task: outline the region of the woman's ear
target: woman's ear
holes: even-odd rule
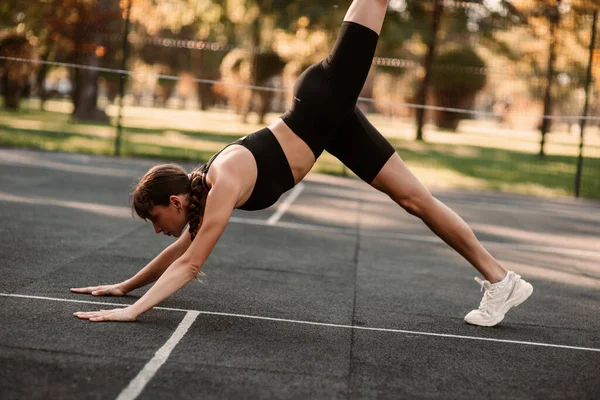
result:
[[[171,195],[169,199],[171,204],[174,205],[177,210],[181,211],[183,205],[182,201],[179,196],[173,195]]]

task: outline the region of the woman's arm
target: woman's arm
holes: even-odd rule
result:
[[[120,283],[111,285],[92,286],[81,288],[72,288],[71,291],[77,293],[89,293],[95,296],[111,295],[116,296],[121,296],[133,290],[144,286],[157,280],[171,264],[185,253],[191,243],[189,230],[186,230],[178,240],[167,247],[157,256],[134,276]]]
[[[134,276],[120,284],[121,289],[126,293],[156,281],[166,271],[168,267],[185,253],[192,242],[191,241],[189,230],[187,228],[179,239],[166,248],[157,256]]]
[[[217,243],[227,224],[234,208],[239,194],[239,184],[223,175],[219,181],[215,182],[208,195],[203,222],[196,237],[185,253],[168,267],[152,288],[133,305],[123,309],[85,313],[75,313],[76,316],[96,322],[101,321],[133,321],[140,315],[152,308],[183,287],[199,273],[205,262]]]

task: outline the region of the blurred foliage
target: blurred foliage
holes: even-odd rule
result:
[[[583,84],[587,62],[591,9],[598,6],[593,0],[485,0],[445,1],[438,33],[431,30],[432,0],[390,0],[376,56],[402,60],[396,65],[381,65],[374,70],[402,81],[406,90],[403,98],[385,95],[399,104],[414,101],[419,83],[424,75],[423,67],[428,48],[434,37],[438,40],[435,63],[447,62],[459,67],[473,67],[468,60],[445,59],[440,56],[457,46],[470,46],[486,63],[489,71],[509,75],[510,79],[488,80],[488,89],[500,97],[510,92],[516,97],[542,101],[548,84],[547,80],[550,26],[559,17],[555,38],[557,45],[553,77],[563,76],[562,86],[553,88],[556,110],[562,110]],[[132,0],[130,44],[133,48],[128,68],[147,74],[156,73],[174,75],[191,74],[194,78],[221,80],[221,65],[227,53],[236,48],[247,49],[250,68],[258,68],[257,55],[276,53],[280,59],[298,66],[315,62],[324,57],[331,47],[350,1],[315,0]],[[3,0],[0,5],[0,28],[16,29],[30,40],[42,60],[75,63],[114,69],[119,68],[123,57],[124,11],[131,0]],[[82,86],[96,87],[100,75],[109,87],[110,99],[116,98],[119,76],[71,70],[75,85],[72,95],[75,105],[82,100]],[[198,96],[203,109],[219,102],[215,86],[198,84]],[[155,79],[133,78],[129,85],[149,88],[164,86],[163,92],[173,91],[168,82]],[[279,68],[268,71],[255,71],[241,82],[255,83]],[[40,86],[52,68],[41,66],[36,81]],[[198,42],[206,43],[206,47],[193,47]]]
[[[486,78],[485,69],[486,65],[482,58],[470,47],[461,47],[446,52],[437,56],[438,65],[434,70],[432,84],[436,92],[440,94],[454,92],[462,93],[465,95],[473,95],[484,87],[486,82]]]
[[[6,26],[15,25],[17,30],[24,33],[37,48],[43,61],[55,61],[106,67],[115,69],[121,56],[119,47],[105,37],[115,32],[122,21],[120,17],[121,13],[117,0],[46,0],[40,1],[26,0],[2,2],[0,17],[0,22]],[[83,119],[102,119],[102,112],[96,108],[98,73],[71,69],[71,78],[73,85],[71,96],[75,107],[74,116]],[[38,85],[42,85],[49,68],[43,67],[39,69]]]
[[[487,80],[486,65],[482,58],[470,47],[463,46],[438,55],[437,62],[432,75],[432,88],[436,98],[436,105],[443,107],[471,109],[477,92],[484,88]],[[456,129],[463,115],[447,111],[436,111],[436,124],[440,127],[452,130]]]
[[[168,99],[181,106],[186,96],[198,98],[199,107],[206,109],[215,106],[238,110],[245,118],[252,109],[262,117],[271,105],[282,108],[295,80],[305,67],[326,57],[334,42],[341,22],[351,1],[315,0],[1,0],[0,5],[0,35],[15,34],[20,38],[22,47],[5,47],[1,55],[119,70],[125,57],[123,43],[126,38],[131,47],[127,67],[132,73],[127,91],[133,104],[169,106]],[[451,107],[505,112],[509,116],[513,109],[529,117],[543,114],[578,115],[582,109],[590,40],[592,10],[599,7],[598,0],[444,0],[439,24],[432,24],[435,0],[390,0],[376,54],[390,62],[376,63],[361,95],[374,98],[371,111],[413,119],[416,110],[405,105],[423,102]],[[5,107],[26,90],[40,98],[44,108],[45,81],[58,78],[74,83],[69,95],[74,106],[73,119],[107,121],[104,106],[116,100],[122,80],[121,74],[13,61],[0,63],[0,77],[19,76],[19,85],[3,82],[0,86],[7,99],[1,103]],[[467,114],[427,112],[424,119],[453,129]],[[266,91],[254,93],[246,88],[253,84],[275,87],[288,93],[280,96]],[[541,122],[534,118],[523,118],[514,124],[521,129],[533,129]],[[600,89],[600,49],[596,53],[594,99]],[[126,9],[132,1],[130,34],[125,33]],[[424,78],[429,72],[431,81],[430,91],[421,97]],[[157,74],[173,75],[179,80],[158,78]],[[98,106],[100,85],[104,91],[103,102]],[[434,56],[432,65],[427,66],[428,52]],[[592,102],[592,113],[600,112],[598,105]]]

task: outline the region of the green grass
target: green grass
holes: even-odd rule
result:
[[[440,184],[435,177],[436,171],[442,174],[443,185],[449,187],[474,188],[489,190],[513,192],[545,196],[571,196],[574,192],[577,157],[567,156],[547,155],[542,159],[536,154],[500,149],[495,149],[473,146],[459,146],[432,144],[425,144],[426,152],[411,150],[411,143],[395,141],[394,144],[398,152],[408,165],[417,169],[429,170],[434,178],[430,184]],[[583,197],[600,199],[600,158],[584,158],[580,195]],[[457,153],[457,147],[462,150]]]
[[[19,148],[41,149],[45,150],[84,153],[89,154],[113,155],[115,147],[114,139],[108,139],[93,137],[87,135],[74,133],[7,128],[0,125],[0,145]],[[122,148],[122,156],[128,156],[202,162],[207,160],[214,153],[210,151],[202,151],[149,144],[133,144],[125,142]]]
[[[541,160],[536,154],[516,150],[491,148],[476,143],[464,144],[419,143],[401,139],[391,139],[398,153],[417,176],[429,188],[465,188],[511,192],[545,196],[573,196],[576,165],[576,157],[569,155],[549,155]],[[108,155],[114,154],[115,127],[110,125],[71,122],[69,114],[35,110],[24,110],[17,113],[0,111],[0,146]],[[139,157],[177,161],[205,162],[217,150],[241,135],[237,133],[222,133],[205,130],[147,128],[135,126],[124,128],[124,141],[122,151],[123,156]],[[600,200],[600,158],[585,158],[580,196]],[[326,153],[317,163],[314,170],[330,174],[341,175],[346,172],[341,164]]]

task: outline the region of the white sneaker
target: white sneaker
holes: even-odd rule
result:
[[[481,285],[481,290],[485,292],[478,309],[472,311],[463,318],[467,323],[480,326],[493,326],[502,321],[505,315],[512,307],[516,307],[522,303],[532,294],[533,290],[532,285],[524,280],[514,272],[508,271],[508,282],[503,284],[492,284],[488,281],[483,281],[475,276],[475,280]]]

